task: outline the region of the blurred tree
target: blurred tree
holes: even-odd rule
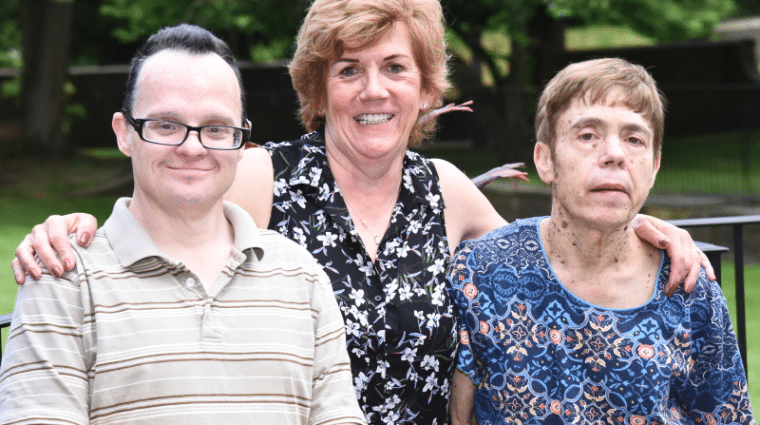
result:
[[[738,8],[736,13],[736,17],[747,17],[756,16],[760,15],[760,0],[735,0],[737,4]]]
[[[77,66],[121,64],[127,64],[137,48],[144,39],[138,38],[131,42],[126,42],[113,35],[114,29],[124,25],[122,20],[105,15],[101,11],[105,0],[74,0],[74,16],[72,26],[72,40],[70,65]]]
[[[184,23],[193,23],[208,29],[227,41],[238,59],[266,62],[290,57],[295,34],[306,12],[307,0],[259,0],[253,1],[231,0],[102,0],[101,14],[117,21],[117,26],[113,28],[112,35],[124,43],[131,43],[144,40],[148,36],[162,27]]]
[[[238,59],[262,62],[288,58],[292,55],[294,37],[310,0],[17,0],[4,0],[0,6],[0,65],[12,65],[20,50],[24,64],[22,104],[27,151],[49,155],[66,151],[60,134],[66,64],[84,64],[125,63],[142,40],[163,26],[187,22],[204,26],[228,41]],[[471,51],[470,75],[480,75],[483,66],[495,86],[532,84],[534,72],[552,53],[564,48],[564,25],[606,24],[622,25],[660,41],[672,41],[709,36],[713,25],[736,10],[735,1],[740,2],[744,9],[753,7],[756,0],[442,0],[452,40]],[[487,42],[488,34],[503,34],[509,49]],[[507,109],[522,108],[514,99],[508,102]],[[471,84],[480,85],[482,78],[475,78]],[[14,24],[17,15],[19,26]]]
[[[730,15],[735,8],[734,0],[449,0],[441,0],[452,37],[452,44],[464,44],[471,56],[459,62],[454,79],[463,97],[475,99],[477,111],[473,118],[484,133],[476,137],[476,143],[483,143],[498,154],[502,162],[531,161],[534,134],[530,119],[534,115],[535,93],[527,91],[528,87],[541,84],[539,75],[546,75],[551,57],[565,48],[564,35],[566,26],[591,24],[624,26],[660,42],[665,42],[706,37],[711,34],[713,26]],[[502,89],[497,91],[477,84],[484,81]],[[498,44],[491,41],[500,37],[504,40]]]
[[[21,67],[20,102],[22,127],[21,148],[13,150],[31,155],[54,156],[68,153],[69,147],[64,136],[66,91],[75,89],[66,81],[68,64],[91,65],[128,62],[134,51],[148,35],[163,27],[186,22],[204,26],[229,42],[238,59],[266,62],[291,57],[294,36],[306,10],[307,0],[258,0],[254,1],[230,0],[4,0],[0,6],[0,66]],[[18,84],[4,84],[2,93],[7,96],[19,95]]]
[[[0,67],[7,67],[20,68],[21,62],[21,33],[19,28],[17,19],[18,13],[18,0],[8,0],[0,3]]]
[[[19,24],[22,36],[22,95],[21,102],[23,151],[32,155],[51,156],[61,155],[66,152],[66,142],[61,130],[63,120],[64,86],[67,77],[73,13],[73,0],[24,0],[19,2]]]
[[[531,83],[531,68],[539,63],[541,55],[564,48],[562,34],[564,25],[608,24],[628,27],[641,34],[662,42],[666,42],[709,37],[714,25],[731,15],[738,8],[733,0],[591,0],[587,1],[569,0],[442,0],[450,29],[472,52],[476,65],[482,63],[490,74],[495,85]],[[496,32],[508,35],[511,42],[510,53],[498,52],[484,44],[484,35]],[[756,4],[758,0],[737,0]],[[508,68],[501,64],[504,60],[509,60]]]

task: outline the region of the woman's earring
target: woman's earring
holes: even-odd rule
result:
[[[429,106],[429,104],[428,103],[424,103],[422,106],[423,109],[427,109]]]

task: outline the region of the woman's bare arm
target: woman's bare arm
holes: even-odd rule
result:
[[[493,207],[485,196],[464,173],[451,163],[440,159],[432,159],[438,174],[445,207],[444,211],[446,224],[447,236],[452,254],[457,245],[462,241],[479,237],[490,231],[507,223]]]
[[[250,214],[259,228],[267,228],[269,223],[273,200],[273,187],[274,181],[272,160],[268,151],[262,148],[252,148],[245,151],[242,159],[238,164],[237,173],[232,185],[225,195],[224,200],[237,204]]]
[[[452,425],[476,425],[477,423],[474,414],[474,398],[475,386],[465,374],[458,370],[455,370],[452,382],[452,387],[450,407],[450,412],[452,421]]]

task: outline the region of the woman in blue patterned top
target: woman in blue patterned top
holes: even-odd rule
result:
[[[628,225],[646,200],[659,168],[664,119],[663,102],[651,76],[644,69],[620,59],[601,59],[570,65],[549,82],[540,99],[536,121],[537,139],[534,158],[540,178],[552,187],[552,216],[518,221],[461,246],[450,269],[449,280],[460,317],[460,344],[451,407],[454,424],[559,423],[650,424],[681,423],[754,423],[743,366],[725,300],[718,285],[701,273],[694,293],[679,290],[669,299],[663,290],[670,274],[669,256],[638,239]]]
[[[315,0],[312,4],[300,30],[290,73],[299,96],[301,121],[310,133],[295,142],[269,144],[263,149],[247,149],[228,197],[251,214],[257,224],[277,230],[308,248],[330,276],[344,318],[356,394],[370,424],[448,424],[447,409],[457,341],[454,308],[446,289],[445,269],[455,245],[507,223],[462,172],[448,162],[427,159],[409,149],[432,135],[435,119],[427,119],[438,105],[448,84],[442,8],[439,0]],[[78,236],[93,234],[93,220],[78,215],[64,224],[41,226],[16,252],[32,275],[38,272],[30,241],[50,270],[63,270],[57,256],[49,252],[45,227],[62,234],[82,219],[90,226],[79,226]],[[698,270],[698,256],[688,253],[693,245],[687,233],[671,227],[669,235],[682,261],[684,250]],[[681,260],[681,274],[671,282],[677,284],[687,275]],[[18,281],[24,280],[18,260],[14,261]],[[61,258],[73,264],[73,258],[62,248]],[[659,243],[659,236],[652,235],[646,239]]]

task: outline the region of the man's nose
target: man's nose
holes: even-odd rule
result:
[[[193,156],[205,154],[207,152],[207,148],[201,143],[201,135],[199,130],[190,130],[187,135],[186,139],[179,147],[179,151],[189,156]]]

